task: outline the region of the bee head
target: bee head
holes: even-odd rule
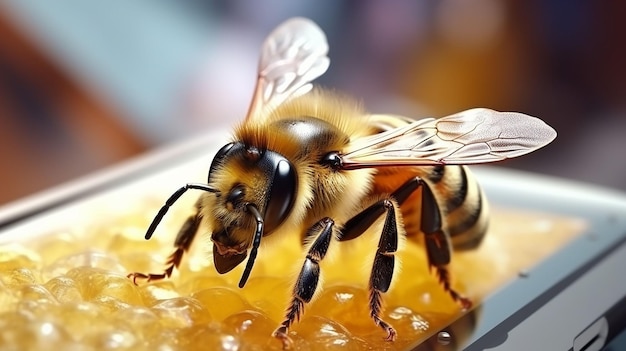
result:
[[[221,148],[213,159],[208,176],[208,184],[220,190],[214,201],[210,221],[214,223],[211,238],[214,243],[214,259],[216,268],[221,274],[230,271],[246,258],[248,249],[252,247],[244,276],[250,272],[262,236],[270,234],[284,222],[291,212],[297,193],[297,174],[291,162],[281,154],[270,150],[263,150],[237,142],[232,142]],[[243,276],[240,285],[245,284]]]

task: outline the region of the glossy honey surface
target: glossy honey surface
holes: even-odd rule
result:
[[[125,276],[131,271],[160,273],[171,250],[172,237],[158,236],[147,242],[143,238],[144,231],[157,205],[151,203],[117,213],[105,221],[94,219],[92,223],[60,229],[44,229],[33,239],[0,244],[0,350],[220,350],[281,350],[282,344],[270,335],[283,319],[297,273],[305,256],[296,238],[282,238],[262,247],[250,279],[243,289],[237,287],[242,267],[220,276],[213,268],[208,235],[198,237],[191,252],[171,279],[136,285]],[[385,334],[369,317],[367,282],[376,241],[376,232],[365,238],[335,245],[332,255],[321,264],[323,282],[315,300],[306,306],[303,317],[289,331],[295,350],[335,350],[404,349],[429,336],[466,313],[474,313],[474,319],[480,318],[480,310],[464,311],[442,290],[435,277],[429,273],[423,249],[419,244],[406,242],[398,255],[400,264],[390,291],[384,297],[384,319],[396,328],[399,337],[392,343],[384,340]],[[491,229],[479,250],[454,254],[452,264],[453,286],[479,305],[481,299],[534,265],[582,231],[583,224],[576,220],[535,213],[496,209],[492,217]],[[158,233],[175,232],[186,216],[185,207],[181,205]],[[455,334],[460,340],[472,330],[470,322],[465,331]]]

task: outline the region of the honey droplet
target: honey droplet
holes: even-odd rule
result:
[[[82,297],[78,286],[74,280],[68,277],[64,276],[59,276],[49,280],[44,285],[49,292],[61,303],[66,303],[77,302],[82,301]]]
[[[352,286],[336,285],[324,289],[320,295],[311,305],[306,313],[312,315],[318,315],[336,321],[355,333],[367,333],[377,328],[369,314],[369,303],[368,292],[364,289]]]
[[[73,303],[64,303],[53,309],[48,317],[53,316],[55,322],[62,324],[67,331],[69,331],[76,340],[81,340],[87,335],[95,333],[104,328],[106,328],[111,324],[109,318],[106,318],[101,307],[94,303],[78,301]]]
[[[58,305],[55,301],[43,300],[21,300],[20,298],[14,307],[14,311],[26,320],[34,321],[37,320],[43,320],[56,313]]]
[[[426,337],[428,332],[432,329],[431,324],[428,318],[433,318],[433,316],[423,316],[407,307],[399,306],[401,307],[390,308],[390,310],[386,315],[386,321],[390,323],[396,330],[397,334],[397,339],[395,343],[398,345],[409,344]]]
[[[278,324],[259,311],[247,310],[232,314],[223,320],[223,324],[226,331],[240,338],[243,348],[247,350],[282,350],[282,343],[272,335]]]
[[[0,245],[0,272],[5,271],[9,271],[19,269],[31,269],[33,270],[41,268],[42,264],[40,255],[34,251],[30,250],[19,244],[9,244],[5,245]]]
[[[28,268],[14,268],[0,273],[0,281],[11,290],[16,289],[24,285],[37,284],[42,281],[38,271],[34,271]]]
[[[385,299],[388,301],[396,301],[406,307],[414,311],[443,313],[453,316],[459,313],[460,307],[450,296],[437,281],[435,277],[431,279],[427,279],[418,284],[408,284],[404,289],[397,291],[390,291],[389,296]]]
[[[160,317],[163,324],[170,328],[182,328],[189,327],[195,324],[207,323],[212,320],[210,313],[202,306],[200,302],[195,299],[187,297],[179,297],[161,301],[151,307],[151,309],[156,315]]]
[[[145,350],[173,351],[181,351],[192,350],[184,346],[186,342],[185,340],[181,340],[181,334],[186,329],[174,328],[170,328],[169,326],[163,325],[160,333],[156,334],[152,337],[144,339]]]
[[[37,313],[36,317],[32,312],[36,309],[31,307],[39,303],[30,301],[22,305],[28,309],[28,311],[18,310],[0,314],[0,349],[5,350],[41,350],[56,349],[63,350],[67,349],[73,341],[72,337],[62,325],[49,317],[53,314],[47,313]],[[54,310],[54,308],[45,310],[48,311]]]
[[[228,285],[226,280],[221,277],[199,275],[192,278],[194,279],[186,279],[180,286],[179,291],[183,294],[187,294],[189,295],[202,290],[212,288],[219,287],[223,287]]]
[[[119,310],[114,313],[113,316],[114,321],[120,324],[127,324],[131,326],[134,332],[140,340],[149,340],[154,338],[158,335],[162,333],[164,329],[160,322],[159,318],[160,317],[149,308],[145,307],[131,307]]]
[[[131,307],[131,305],[115,297],[106,295],[99,295],[89,300],[99,306],[104,310],[110,313],[129,308]]]
[[[389,319],[391,322],[392,320],[398,331],[405,330],[408,332],[411,331],[416,331],[422,333],[429,331],[430,326],[429,322],[424,317],[417,313],[406,307],[397,307],[388,313]]]
[[[111,256],[99,251],[87,251],[63,257],[59,259],[49,266],[44,267],[43,272],[44,278],[47,280],[51,279],[60,275],[66,274],[71,270],[79,268],[95,268],[103,271],[114,272],[124,276],[127,272],[126,268],[121,265],[118,260]]]
[[[0,314],[4,312],[10,311],[14,310],[16,304],[19,300],[17,296],[3,283],[0,280]]]
[[[36,336],[37,343],[44,348],[49,347],[50,344],[58,344],[71,339],[68,334],[64,329],[64,328],[56,324],[49,322],[42,322],[38,323],[36,322],[31,325],[31,329]]]
[[[99,329],[98,331],[87,336],[82,341],[89,345],[92,345],[95,350],[135,350],[139,343],[139,341],[136,336],[130,328],[122,324],[114,325],[108,327]]]
[[[212,322],[214,323],[198,324],[184,329],[179,333],[178,338],[185,350],[211,350],[236,351],[241,349],[241,345],[239,337],[225,332],[218,323]]]
[[[100,297],[107,296],[128,304],[137,305],[141,304],[142,300],[137,287],[133,284],[131,280],[124,276],[116,273],[111,273],[98,268],[85,266],[68,270],[67,277],[75,280],[83,298],[88,301]]]
[[[310,316],[305,318],[299,323],[293,326],[293,330],[300,336],[309,341],[313,349],[318,350],[360,350],[359,342],[355,342],[351,333],[342,325],[332,320],[318,316]]]
[[[172,299],[180,296],[174,284],[170,281],[164,281],[162,280],[141,285],[137,288],[142,298],[144,305],[151,306],[157,303],[161,300]]]
[[[250,309],[252,306],[245,301],[235,290],[229,288],[219,287],[213,287],[215,288],[204,289],[193,294],[192,297],[199,301],[210,313],[216,321],[220,321],[232,314],[246,309]]]
[[[55,298],[43,285],[35,284],[28,284],[23,286],[16,291],[18,295],[22,301],[28,300],[37,301],[43,301],[56,302]]]
[[[290,293],[293,288],[285,279],[277,277],[252,277],[243,289],[243,294],[247,301],[255,307],[267,313],[270,318],[278,321],[284,319],[285,310],[290,298]]]

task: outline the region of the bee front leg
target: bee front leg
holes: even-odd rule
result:
[[[310,247],[306,256],[306,258],[296,282],[293,292],[293,298],[286,312],[286,318],[274,332],[273,336],[279,338],[283,343],[283,347],[286,349],[291,347],[291,341],[288,335],[288,330],[294,321],[298,320],[303,312],[305,303],[310,302],[316,290],[319,281],[320,273],[319,262],[324,258],[326,254],[333,236],[334,221],[329,218],[324,218],[311,227],[308,231],[307,237],[318,236]]]
[[[179,266],[184,254],[190,247],[201,223],[200,209],[201,205],[201,197],[196,203],[195,207],[196,209],[195,213],[188,217],[187,219],[180,229],[174,243],[175,250],[168,258],[166,262],[167,267],[163,272],[158,274],[152,273],[144,273],[136,272],[128,274],[127,277],[132,279],[133,283],[137,284],[137,279],[144,279],[148,282],[152,281],[161,280],[170,277],[173,272],[173,270]]]

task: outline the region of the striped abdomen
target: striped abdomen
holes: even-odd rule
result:
[[[387,169],[381,168],[375,177],[374,186],[374,193],[391,193],[401,184],[411,177],[418,176],[425,180],[430,186],[437,200],[442,215],[444,229],[451,239],[455,250],[474,249],[482,240],[486,232],[488,224],[488,205],[481,189],[468,167],[462,166],[436,166],[434,167],[412,167]],[[421,199],[421,192],[417,192],[405,201],[401,208],[406,235],[420,241]]]
[[[424,179],[431,185],[445,219],[444,227],[451,239],[455,249],[473,249],[482,241],[488,226],[488,206],[481,188],[468,167],[462,166],[436,166],[430,167],[430,172]]]

